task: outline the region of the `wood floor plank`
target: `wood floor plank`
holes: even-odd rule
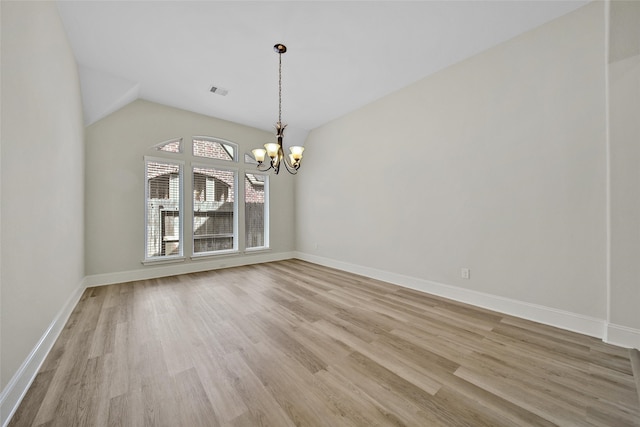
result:
[[[195,426],[553,426],[640,426],[639,370],[634,353],[590,337],[471,306],[299,260],[285,261],[87,288],[8,426]]]
[[[22,403],[18,408],[12,419],[15,420],[22,420],[23,425],[36,425],[35,420],[40,408],[38,403],[43,401],[48,391],[55,372],[54,370],[46,370],[37,374],[31,386],[23,399]]]
[[[507,400],[469,382],[463,380],[453,375],[435,396],[439,399],[449,400],[449,395],[453,394],[458,401],[455,405],[456,407],[463,406],[468,411],[467,407],[476,408],[471,411],[486,412],[485,416],[495,418],[495,426],[551,426],[556,425],[551,422]]]
[[[327,371],[347,382],[362,395],[367,397],[373,404],[377,412],[390,421],[390,426],[392,424],[405,426],[414,425],[424,425],[435,426],[444,425],[434,417],[424,416],[415,404],[389,389],[385,384],[376,378],[361,370],[356,368],[358,364],[352,359],[348,358],[344,358],[341,362],[331,365]]]
[[[204,348],[194,354],[195,367],[199,380],[202,384],[214,411],[221,422],[226,422],[239,416],[249,410],[249,406],[245,402],[235,386],[239,381],[239,373],[235,371],[228,365],[227,360],[230,353],[223,355],[215,355]]]
[[[61,398],[72,390],[80,380],[83,371],[87,362],[89,349],[86,344],[91,336],[93,331],[83,329],[80,322],[78,330],[78,334],[61,344],[64,348],[64,353],[55,371],[52,379],[48,386],[44,399],[40,402],[34,424],[41,424],[52,420],[57,416],[63,415],[58,412],[57,408]],[[55,345],[59,345],[57,340]]]
[[[109,401],[109,409],[107,426],[112,427],[141,427],[145,425],[145,414],[143,410],[141,390],[137,390],[113,397]]]
[[[331,425],[330,420],[334,415],[329,409],[326,402],[321,401],[318,397],[317,393],[310,389],[309,385],[313,383],[311,372],[280,350],[268,344],[260,344],[241,352],[247,365],[269,391],[273,397],[295,425]],[[282,369],[272,369],[279,365]]]
[[[237,379],[233,382],[233,387],[235,391],[241,398],[243,402],[247,407],[247,411],[231,419],[229,425],[240,426],[277,426],[288,427],[294,425],[293,421],[289,418],[286,412],[280,405],[269,389],[265,386],[246,363],[242,353],[236,353],[224,356],[224,364],[230,372],[233,372]]]
[[[191,368],[173,376],[173,389],[172,394],[179,409],[177,416],[180,424],[196,427],[219,426],[220,423],[200,379],[199,375],[195,368]]]
[[[632,367],[632,371],[634,374],[636,388],[637,392],[638,400],[640,403],[640,351],[637,349],[630,349],[629,352],[630,360]]]
[[[586,408],[575,408],[556,401],[551,397],[547,397],[539,388],[533,389],[511,377],[505,374],[499,375],[493,370],[476,367],[470,368],[461,366],[456,373],[458,377],[490,392],[541,417],[546,419],[557,425],[571,425],[573,420],[586,420]]]

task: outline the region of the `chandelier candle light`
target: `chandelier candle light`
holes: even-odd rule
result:
[[[288,172],[292,174],[296,174],[300,166],[304,149],[302,146],[294,146],[290,147],[290,154],[286,158],[283,151],[283,137],[284,131],[287,125],[282,123],[282,54],[288,50],[285,45],[279,43],[274,45],[274,49],[279,56],[279,78],[278,82],[279,94],[279,107],[278,120],[275,126],[276,131],[277,143],[271,142],[264,145],[265,148],[260,148],[252,150],[255,159],[258,163],[258,169],[262,171],[273,169],[276,175],[279,173],[280,167],[283,163]],[[265,156],[269,157],[270,161],[265,162]]]

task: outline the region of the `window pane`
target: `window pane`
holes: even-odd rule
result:
[[[193,156],[230,161],[236,161],[235,152],[235,147],[231,144],[211,139],[212,140],[204,139],[193,139]]]
[[[251,164],[258,165],[258,163],[252,155],[245,153],[244,160],[245,163]]]
[[[181,153],[182,151],[182,138],[165,142],[164,142],[155,146],[156,149],[160,151],[170,152],[175,153]]]
[[[251,173],[245,173],[245,222],[246,248],[264,247],[268,246],[267,234],[266,209],[266,191],[267,175]]]
[[[181,180],[181,168],[180,164],[151,161],[147,161],[145,174],[147,190],[146,209],[146,258],[182,255],[181,242],[182,238],[181,234],[180,191],[182,187]]]
[[[236,234],[235,225],[235,172],[210,168],[193,168],[193,204],[194,208],[193,225],[193,236],[194,254],[236,249]]]

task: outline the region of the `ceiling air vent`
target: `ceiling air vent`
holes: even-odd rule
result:
[[[228,90],[220,87],[212,86],[211,85],[210,92],[223,96],[225,96],[228,94]]]

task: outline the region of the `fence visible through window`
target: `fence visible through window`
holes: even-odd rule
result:
[[[235,249],[235,192],[236,173],[232,171],[201,167],[193,167],[193,249],[195,254]]]

